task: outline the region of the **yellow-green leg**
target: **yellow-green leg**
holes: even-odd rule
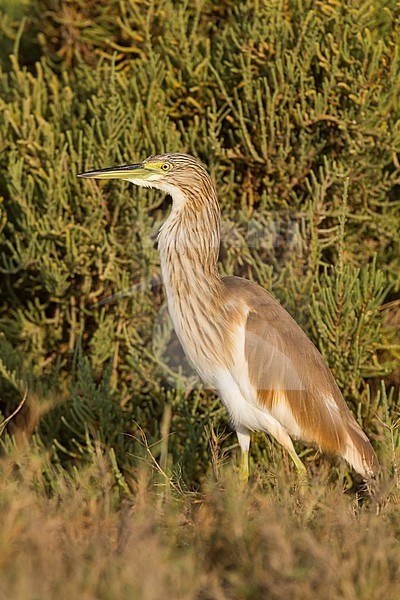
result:
[[[240,483],[244,485],[247,484],[249,477],[249,452],[247,451],[242,451],[241,456],[241,462],[239,472],[239,477]]]
[[[293,461],[298,475],[299,483],[299,487],[300,493],[305,493],[308,489],[308,484],[307,471],[305,466],[297,454],[294,450],[288,452]]]
[[[250,431],[243,427],[238,427],[236,431],[239,443],[241,450],[241,461],[239,471],[239,481],[242,488],[246,487],[249,477],[250,472],[249,469],[249,458],[250,436]]]

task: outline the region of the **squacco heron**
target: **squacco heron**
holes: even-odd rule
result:
[[[147,157],[142,163],[108,168],[81,173],[80,177],[100,179],[124,179],[136,185],[158,189],[172,196],[172,210],[157,236],[169,312],[177,335],[186,354],[203,380],[218,391],[237,435],[242,454],[240,477],[246,481],[249,475],[248,456],[252,431],[262,431],[274,437],[289,453],[300,476],[304,478],[306,469],[295,450],[292,439],[312,445],[325,452],[342,456],[363,478],[368,478],[376,471],[377,459],[369,440],[353,417],[329,369],[315,346],[286,310],[262,286],[238,277],[220,277],[217,264],[220,242],[220,212],[216,190],[206,169],[192,156],[178,153]]]

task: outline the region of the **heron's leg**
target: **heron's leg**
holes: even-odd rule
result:
[[[275,419],[269,413],[264,413],[265,427],[266,432],[273,436],[287,451],[294,463],[298,475],[300,491],[303,493],[308,487],[307,473],[306,468],[297,454],[294,448],[293,443],[286,429]]]
[[[305,493],[308,488],[308,484],[307,471],[305,466],[293,448],[293,450],[289,450],[289,454],[293,461],[298,475],[299,485],[299,490],[301,494]]]
[[[244,450],[241,454],[241,461],[239,473],[239,478],[241,482],[246,483],[248,483],[247,482],[249,478],[249,452]]]
[[[288,452],[293,461],[297,472],[300,476],[304,475],[307,471],[305,466],[297,454],[294,449]]]
[[[246,484],[249,478],[249,458],[250,436],[250,431],[243,427],[238,427],[236,432],[241,450],[241,462],[239,472],[239,479],[242,484]]]

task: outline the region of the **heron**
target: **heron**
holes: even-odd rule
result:
[[[313,446],[325,453],[341,457],[365,479],[370,479],[377,470],[377,458],[368,438],[351,413],[331,372],[311,340],[286,310],[266,289],[252,281],[235,276],[222,277],[217,269],[221,235],[221,216],[216,189],[206,168],[190,154],[168,153],[146,158],[143,162],[99,169],[81,173],[79,177],[107,180],[122,179],[139,186],[158,189],[172,197],[172,209],[157,235],[163,283],[165,287],[168,309],[177,336],[187,357],[205,383],[218,392],[236,434],[241,451],[239,474],[241,482],[249,479],[249,451],[252,432],[259,431],[270,435],[288,452],[300,477],[306,477],[306,467],[295,450],[293,440]]]

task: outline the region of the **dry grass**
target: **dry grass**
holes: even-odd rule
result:
[[[157,485],[150,465],[135,474],[131,494],[121,495],[108,457],[98,449],[90,467],[70,474],[51,466],[46,457],[25,449],[14,449],[1,461],[0,492],[3,519],[0,534],[0,597],[14,600],[79,598],[84,600],[105,599],[228,599],[287,598],[362,599],[383,597],[387,600],[400,598],[400,579],[398,490],[390,489],[391,482],[381,483],[374,499],[343,491],[343,478],[331,483],[327,478],[333,471],[322,468],[312,475],[309,491],[302,497],[296,492],[295,477],[280,464],[271,464],[268,473],[258,473],[246,493],[238,493],[237,481],[226,466],[218,483],[210,476],[199,493],[178,493],[170,487]]]

